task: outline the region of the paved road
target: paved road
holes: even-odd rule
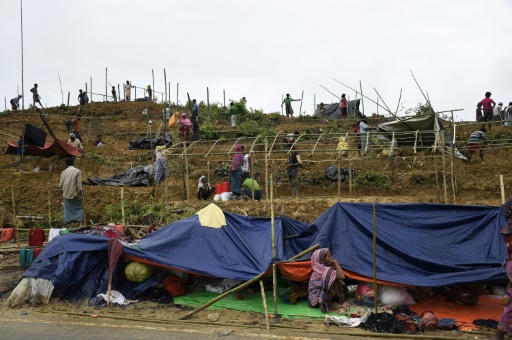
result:
[[[24,314],[23,312],[10,310],[0,315],[0,339],[35,339],[39,340],[48,339],[54,340],[67,339],[153,339],[216,339],[220,338],[233,339],[252,339],[256,338],[271,339],[301,339],[330,338],[316,333],[308,335],[303,332],[280,330],[275,329],[270,331],[255,329],[243,329],[236,327],[216,327],[197,325],[173,325],[150,323],[118,321],[99,318],[95,319],[86,317],[75,317],[59,315],[34,313]],[[339,335],[331,338],[340,339]],[[359,337],[349,337],[354,340]]]

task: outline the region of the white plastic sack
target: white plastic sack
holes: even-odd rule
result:
[[[385,305],[398,306],[415,304],[416,303],[410,294],[407,292],[406,287],[400,286],[401,287],[393,286],[389,286],[383,285],[379,293],[379,301]]]

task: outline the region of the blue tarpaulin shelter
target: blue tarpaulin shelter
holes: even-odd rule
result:
[[[377,279],[410,285],[427,286],[440,286],[493,281],[507,278],[501,265],[507,257],[506,246],[499,231],[507,224],[500,207],[461,205],[421,204],[376,204],[376,246]],[[308,235],[310,245],[318,243],[323,247],[331,249],[333,255],[339,262],[341,267],[369,277],[373,277],[373,205],[368,203],[338,203],[330,208],[308,227],[313,229],[314,235]]]
[[[283,261],[316,244],[330,249],[343,268],[369,277],[373,277],[373,205],[366,203],[336,203],[310,225],[285,216],[275,218],[276,257],[272,256],[270,218],[243,216],[225,212],[225,225],[219,228],[202,227],[198,214],[175,222],[149,235],[138,242],[139,250],[125,246],[123,254],[133,260],[204,275],[242,280],[248,280],[267,270],[273,261]],[[485,282],[507,279],[501,266],[507,255],[505,245],[499,232],[506,222],[500,208],[485,206],[422,204],[376,204],[377,238],[377,279],[418,286],[437,286]],[[69,298],[89,297],[106,291],[108,265],[107,252],[109,239],[90,235],[68,234],[50,242],[25,273],[26,277],[39,277],[52,281],[57,292]],[[158,273],[140,285],[128,282],[120,274],[115,277],[116,288],[128,298],[133,298],[159,281]]]

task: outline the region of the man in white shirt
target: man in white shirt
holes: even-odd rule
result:
[[[67,142],[70,145],[81,150],[83,149],[82,145],[79,139],[77,139],[74,133],[70,133],[69,136],[70,137]]]
[[[493,121],[499,121],[503,120],[502,117],[503,104],[504,103],[500,102],[493,108]]]
[[[82,190],[82,184],[81,171],[74,167],[74,158],[71,157],[66,159],[66,164],[69,166],[61,174],[59,185],[63,193],[64,207],[64,216],[63,220],[64,224],[72,222],[80,222],[82,225],[83,215],[83,211],[81,199],[83,197]]]

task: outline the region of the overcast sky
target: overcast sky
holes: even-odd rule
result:
[[[403,88],[402,103],[405,108],[413,107],[424,100],[411,75],[412,70],[423,90],[427,91],[435,110],[465,109],[455,114],[458,119],[474,119],[475,104],[483,98],[486,91],[491,91],[493,100],[508,104],[512,99],[512,48],[510,43],[512,0],[401,0],[393,1],[371,0],[332,1],[320,0],[197,1],[131,0],[23,0],[25,108],[31,103],[30,88],[38,82],[43,105],[54,106],[62,103],[58,74],[61,78],[64,93],[71,92],[71,103],[76,106],[78,91],[93,79],[93,92],[105,93],[105,70],[108,66],[108,82],[118,85],[130,79],[134,85],[142,87],[152,83],[151,70],[155,71],[155,90],[164,92],[164,67],[172,87],[171,100],[176,102],[176,82],[180,88],[179,101],[185,103],[187,91],[194,98],[206,101],[206,88],[210,87],[210,102],[222,102],[225,89],[226,100],[247,97],[249,107],[271,112],[280,111],[282,95],[289,92],[293,98],[299,98],[304,90],[303,112],[312,113],[315,93],[317,103],[338,102],[335,97],[319,86],[321,84],[339,96],[345,92],[352,100],[356,94],[330,78],[334,78],[358,90],[361,80],[364,94],[376,101],[375,87],[392,110],[396,110],[399,94]],[[0,95],[10,100],[21,86],[20,0],[0,0],[1,63]],[[365,114],[376,112],[376,105],[365,100]],[[299,103],[294,103],[295,112],[299,111]]]

